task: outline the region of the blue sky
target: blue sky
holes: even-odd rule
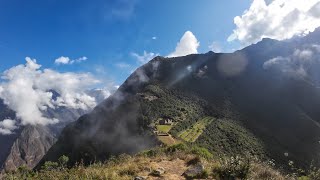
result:
[[[226,1],[220,0],[203,0],[199,1],[183,0],[163,0],[159,1],[141,0],[79,0],[75,1],[57,0],[0,0],[0,73],[19,64],[26,64],[25,57],[34,58],[44,68],[48,68],[61,72],[89,72],[99,79],[117,84],[121,84],[132,72],[136,68],[142,64],[138,58],[142,58],[145,62],[155,55],[167,56],[175,51],[178,41],[185,47],[191,48],[188,52],[182,52],[183,55],[194,53],[204,53],[211,50],[210,45],[215,44],[215,50],[219,49],[224,52],[229,52],[259,41],[265,37],[281,40],[290,38],[295,35],[304,35],[320,26],[320,0],[230,0]],[[69,64],[55,64],[55,60],[60,57],[68,57]]]
[[[33,124],[49,124],[56,123],[57,119],[51,119],[42,114],[43,110],[49,107],[66,107],[76,109],[91,109],[96,106],[97,100],[88,93],[87,89],[100,88],[95,90],[102,93],[104,99],[112,94],[117,88],[135,69],[155,56],[160,55],[167,57],[180,56],[195,53],[206,53],[214,47],[214,51],[231,52],[235,50],[257,42],[266,37],[281,40],[288,39],[294,36],[303,36],[313,31],[320,26],[320,0],[192,0],[94,0],[0,0],[0,98],[18,115],[16,120],[7,119],[0,126],[0,134],[10,134],[20,125]],[[55,99],[51,90],[59,93],[59,97]],[[270,61],[274,65],[275,58]]]
[[[32,0],[28,1],[20,0],[0,0],[0,68],[1,72],[13,66],[25,63],[25,57],[28,56],[37,59],[37,63],[44,67],[61,71],[90,72],[101,78],[109,79],[119,84],[125,80],[132,70],[128,67],[118,67],[119,63],[128,64],[131,68],[139,65],[132,53],[143,54],[144,51],[158,53],[165,56],[172,52],[183,34],[188,30],[194,34],[200,43],[198,53],[204,53],[210,50],[208,46],[216,41],[227,51],[239,46],[237,43],[225,41],[235,27],[233,21],[234,17],[243,13],[251,4],[252,0],[231,0],[225,1],[219,0],[215,1],[211,0],[194,1],[188,0],[164,0],[158,1],[136,0],[97,0],[93,1],[85,0],[70,1],[56,0]],[[70,65],[55,65],[54,60],[62,56],[74,59],[85,56],[88,60]]]

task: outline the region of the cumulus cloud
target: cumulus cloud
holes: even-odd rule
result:
[[[7,119],[6,119],[0,122],[0,134],[4,135],[8,135],[13,133],[12,131],[18,128],[15,124],[16,123],[15,120]]]
[[[94,98],[86,94],[85,90],[100,82],[89,74],[85,73],[73,73],[69,72],[65,73],[61,73],[48,69],[41,70],[41,65],[37,64],[36,60],[28,57],[27,56],[25,65],[18,65],[7,70],[2,75],[2,80],[0,84],[0,97],[9,108],[15,111],[18,119],[14,124],[25,125],[29,124],[33,125],[38,124],[44,125],[58,123],[58,119],[52,119],[44,116],[43,112],[50,108],[54,109],[58,107],[65,107],[77,109],[82,109],[86,110],[95,106],[96,102]],[[11,121],[4,121],[0,126],[1,129],[13,130],[13,126],[9,126]],[[53,95],[57,93],[60,96]]]
[[[250,8],[243,13],[242,16],[235,16],[234,21],[236,28],[230,36],[229,35],[228,41],[239,40],[243,45],[247,45],[258,42],[263,38],[270,38],[280,40],[287,39],[292,37],[296,35],[305,35],[313,31],[320,26],[320,0],[274,0],[270,2],[266,3],[265,0],[254,0],[251,5]]]
[[[70,64],[79,63],[87,60],[88,58],[84,56],[76,59],[71,59],[68,57],[60,56],[62,57],[60,57],[55,60],[55,64],[59,65],[66,64]]]
[[[180,40],[177,44],[175,51],[169,54],[168,57],[172,57],[183,56],[190,54],[195,54],[199,52],[197,50],[200,44],[194,34],[190,31],[186,31]]]
[[[210,44],[208,48],[212,51],[216,53],[221,53],[222,52],[222,48],[221,45],[217,42],[212,42],[214,43]]]
[[[135,57],[139,64],[144,64],[151,60],[152,59],[157,56],[159,56],[159,54],[157,53],[150,52],[144,51],[142,55],[140,55],[136,53],[134,53],[134,52],[130,54],[134,57]]]
[[[320,63],[320,52],[319,45],[308,45],[308,46],[300,49],[296,49],[293,53],[293,54],[287,57],[283,57],[281,56],[273,58],[267,61],[263,64],[263,68],[267,70],[271,69],[272,70],[276,70],[290,76],[300,78],[313,80],[314,82],[318,81],[318,69],[314,68],[319,67]]]

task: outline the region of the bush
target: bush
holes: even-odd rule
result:
[[[248,159],[241,158],[237,156],[237,157],[234,158],[234,157],[229,158],[221,159],[220,165],[221,166],[214,170],[221,178],[226,179],[233,179],[235,178],[244,179],[248,176],[250,168],[250,163]]]
[[[177,144],[167,147],[166,152],[172,153],[173,152],[182,151],[186,151],[188,149],[187,145],[186,145],[182,143],[178,144]]]
[[[197,155],[208,160],[213,158],[213,154],[209,152],[206,148],[198,147],[199,146],[194,146],[191,151],[192,153]]]
[[[26,166],[27,165],[23,165],[19,167],[18,167],[17,171],[19,175],[20,173],[21,179],[25,179],[32,178],[32,177],[34,174],[31,169]]]
[[[203,170],[202,174],[197,178],[206,179],[209,177],[209,173],[207,169],[204,169],[204,172]]]
[[[66,167],[68,162],[69,162],[69,158],[66,156],[64,155],[62,156],[58,159],[59,165],[61,168],[65,168]]]
[[[53,170],[54,170],[58,168],[58,166],[59,166],[57,162],[47,161],[46,161],[42,167],[42,169],[46,170],[50,170],[48,171]]]
[[[313,180],[320,180],[320,169],[318,169],[318,168],[313,166],[312,164],[308,173],[308,176],[307,177]]]
[[[197,156],[193,158],[188,161],[187,164],[188,166],[197,164],[201,162],[201,159]]]
[[[273,168],[274,164],[275,163],[268,161],[270,162],[257,162],[251,163],[250,167],[250,171],[248,179],[271,179],[281,180],[288,179],[295,179],[290,176],[289,176],[286,178],[284,178],[282,174],[278,171]],[[300,179],[303,180],[309,180],[307,179]]]
[[[152,149],[151,150],[147,150],[140,153],[140,155],[146,156],[147,157],[156,157],[154,156],[158,155],[159,151]]]

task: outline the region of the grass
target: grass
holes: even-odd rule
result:
[[[158,125],[156,126],[158,131],[161,132],[168,133],[172,127],[171,125]]]
[[[206,117],[204,118],[199,120],[189,128],[185,130],[184,130],[178,134],[179,137],[184,140],[188,142],[195,142],[198,138],[203,132],[207,125],[208,125],[215,119],[211,117]]]
[[[171,136],[160,136],[156,137],[164,144],[167,145],[173,145],[179,143],[179,141],[175,139]]]
[[[280,179],[298,179],[291,175],[284,175],[278,171],[272,166],[267,163],[256,161],[252,159],[246,159],[235,157],[217,158],[209,153],[209,151],[203,148],[192,145],[180,144],[176,144],[168,147],[156,148],[142,152],[133,156],[123,154],[117,157],[113,157],[104,163],[97,163],[87,166],[83,166],[81,163],[74,167],[70,168],[62,167],[63,163],[59,162],[59,166],[49,170],[45,168],[39,171],[32,171],[25,168],[19,168],[19,171],[3,174],[0,178],[6,180],[8,179],[17,180],[23,179],[28,180],[34,180],[46,179],[50,180],[69,179],[77,180],[86,179],[92,180],[97,179],[125,180],[133,179],[138,176],[143,176],[153,180],[151,173],[160,166],[166,170],[165,174],[159,178],[166,179],[175,179],[169,177],[182,178],[181,174],[189,167],[200,162],[205,167],[203,174],[203,179],[216,179],[220,180],[228,178],[231,179]],[[304,179],[309,179],[306,175]]]

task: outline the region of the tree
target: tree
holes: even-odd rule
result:
[[[68,162],[69,162],[69,158],[66,156],[64,155],[62,156],[58,159],[59,165],[61,168],[65,168],[66,167]]]

